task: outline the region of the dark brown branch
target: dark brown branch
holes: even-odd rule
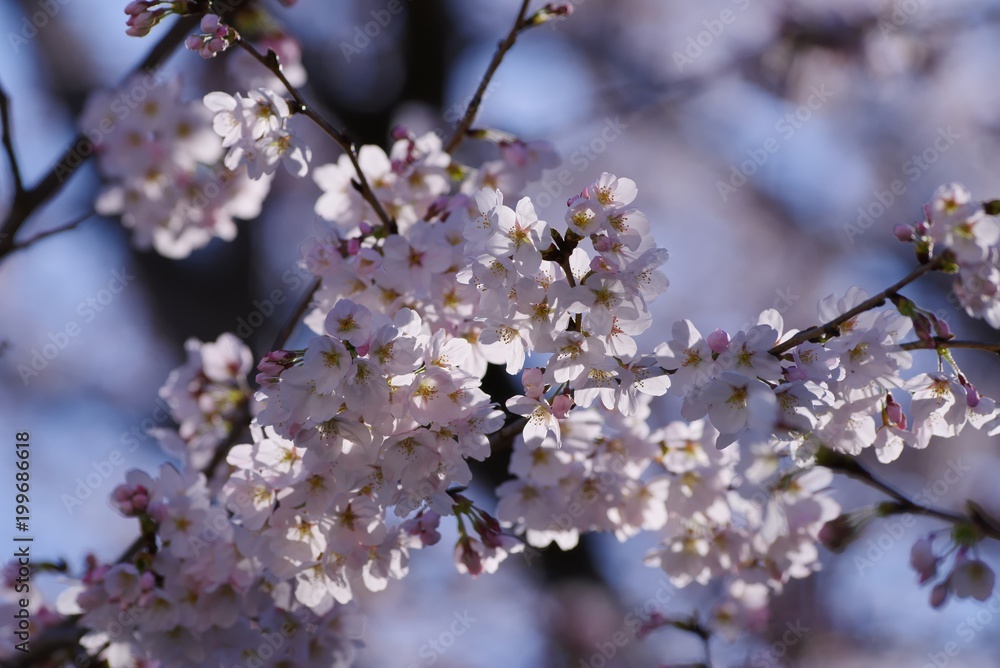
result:
[[[9,100],[5,90],[0,85],[0,129],[3,135],[2,139],[3,147],[8,159],[12,173],[15,194],[14,198],[15,200],[22,195],[24,189],[22,177],[18,160],[14,148],[11,127]]]
[[[486,90],[491,80],[506,54],[513,46],[520,32],[531,25],[526,16],[530,0],[523,0],[515,22],[505,39],[499,43],[498,47],[482,79],[453,135],[444,148],[447,153],[452,153],[462,141],[474,121]]]
[[[800,332],[788,340],[772,348],[769,352],[775,356],[779,356],[801,344],[822,337],[837,336],[841,325],[858,315],[874,308],[881,306],[890,297],[895,295],[904,287],[925,274],[941,268],[944,260],[939,257],[921,265],[907,276],[893,285],[825,324],[812,327]]]
[[[882,480],[853,457],[824,448],[817,453],[816,461],[819,465],[848,476],[882,492],[894,500],[891,504],[881,504],[880,514],[884,516],[896,514],[913,514],[935,518],[952,524],[973,526],[985,537],[1000,541],[1000,528],[982,516],[969,516],[925,505],[912,500],[903,493]]]

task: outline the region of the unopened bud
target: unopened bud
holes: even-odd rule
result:
[[[930,599],[930,605],[936,609],[942,607],[947,600],[949,592],[948,587],[946,583],[940,583],[931,590]]]
[[[819,541],[829,550],[837,554],[842,553],[860,534],[861,525],[853,519],[852,514],[843,514],[826,523],[820,530],[818,536]]]
[[[726,351],[729,345],[730,339],[728,333],[721,329],[717,329],[706,337],[706,341],[710,349],[716,354],[720,354]]]
[[[915,230],[911,225],[900,224],[893,227],[893,233],[900,242],[911,242],[915,236]]]

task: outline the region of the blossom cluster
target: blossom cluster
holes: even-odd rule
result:
[[[830,494],[833,471],[818,464],[828,452],[854,457],[871,447],[882,464],[970,428],[1000,434],[1000,406],[980,393],[948,352],[949,324],[893,290],[872,298],[858,287],[819,301],[817,328],[787,331],[781,314],[769,309],[741,331],[701,333],[690,320],[679,320],[654,347],[639,345],[655,324],[651,305],[670,285],[662,270],[669,254],[654,241],[633,180],[604,172],[567,201],[563,216],[543,221],[526,191],[557,160],[551,146],[485,130],[473,134],[495,144],[499,157],[475,167],[459,163],[436,136],[397,128],[388,151],[368,145],[312,170],[319,224],[301,249],[303,265],[318,281],[305,322],[313,334],[300,346],[270,351],[257,363],[256,393],[249,388],[252,354],[236,337],[224,333],[216,342],[187,341],[187,363],[172,372],[161,391],[179,428],[153,432],[181,466],[163,465],[156,477],[133,470],[111,496],[115,509],[141,526],[138,546],[115,564],[89,563],[79,582],[59,599],[59,615],[82,614],[84,645],[116,667],[154,659],[161,665],[351,665],[359,633],[354,600],[407,575],[412,551],[439,543],[441,521],[456,524],[455,567],[465,574],[491,573],[524,546],[571,549],[585,532],[612,532],[621,542],[647,531],[659,537],[644,563],[664,571],[676,587],[726,581],[708,623],[724,635],[756,628],[767,619],[770,594],[820,568],[818,544],[843,544],[877,513],[854,525]],[[260,77],[240,93],[210,92],[201,103],[181,103],[179,81],[91,98],[81,123],[102,131],[91,137],[109,186],[97,201],[101,213],[120,213],[139,244],[174,258],[235,232],[234,218],[256,217],[279,163],[297,178],[309,174],[312,155],[297,126],[311,110],[274,92],[278,81]],[[955,273],[955,292],[966,312],[1000,328],[1000,203],[978,203],[954,183],[937,191],[920,224],[896,229],[896,237],[914,244],[922,267]],[[915,544],[910,561],[938,607],[951,597],[986,599],[994,589],[993,571],[975,552],[982,535],[956,528],[947,542],[934,533]],[[474,481],[468,460],[486,460],[504,433],[513,433],[509,480],[499,485],[496,518],[461,493]],[[187,45],[210,58],[237,39],[235,30],[209,15]],[[490,363],[519,378],[522,390],[499,406],[481,387]],[[130,31],[139,34],[158,20],[157,2],[130,3]],[[914,369],[913,350],[934,350],[937,371]],[[264,657],[262,641],[304,632],[309,641],[275,643]],[[682,420],[657,420],[653,410],[672,401]],[[249,438],[229,448],[249,421]]]
[[[249,92],[246,97],[239,94],[232,96],[222,92],[214,92],[205,96],[204,105],[214,113],[213,130],[223,138],[222,146],[228,149],[224,162],[227,168],[235,171],[245,164],[250,178],[256,180],[273,173],[280,162],[290,174],[300,177],[307,174],[311,151],[294,131],[294,126],[300,118],[291,116],[291,109],[285,100],[268,88],[260,88]]]
[[[204,59],[213,58],[219,53],[224,52],[238,36],[235,30],[220,21],[220,16],[213,14],[208,14],[203,17],[200,24],[201,34],[189,36],[185,43],[188,50],[197,51]]]
[[[156,428],[150,431],[166,452],[180,459],[187,471],[203,470],[210,462],[216,450],[234,431],[242,428],[238,421],[247,421],[251,391],[246,378],[253,365],[252,353],[234,334],[224,333],[214,342],[205,343],[193,338],[184,343],[187,356],[185,364],[171,371],[159,394],[169,408],[171,417],[178,425],[178,429]]]
[[[903,226],[895,231],[901,240],[912,241],[926,251],[938,248],[947,250],[958,269],[954,283],[954,293],[970,317],[986,320],[993,328],[1000,328],[1000,237],[1000,224],[995,217],[1000,212],[996,202],[981,203],[973,200],[968,190],[959,184],[953,183],[938,189],[932,200],[925,208],[926,220],[912,227]]]
[[[112,495],[121,514],[138,518],[149,541],[158,541],[158,548],[110,565],[91,560],[79,584],[64,591],[56,606],[62,615],[82,615],[79,624],[88,630],[80,644],[115,668],[138,665],[154,661],[160,666],[305,665],[351,666],[362,629],[361,620],[350,606],[329,606],[318,613],[295,603],[286,584],[268,578],[258,551],[252,549],[253,537],[243,528],[233,523],[225,509],[214,502],[204,474],[180,471],[165,463],[156,477],[132,470]]]
[[[222,147],[212,128],[211,113],[199,102],[181,101],[181,79],[149,75],[131,79],[117,91],[95,93],[89,98],[80,120],[80,126],[93,143],[101,175],[110,182],[97,199],[94,207],[101,215],[120,215],[123,225],[134,233],[134,244],[141,249],[154,248],[158,253],[171,258],[184,258],[216,237],[231,241],[236,235],[235,218],[250,219],[258,216],[270,186],[268,179],[250,180],[244,171],[233,171],[221,164]]]

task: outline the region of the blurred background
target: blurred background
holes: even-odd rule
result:
[[[640,341],[651,350],[677,319],[690,318],[702,332],[747,326],[766,308],[778,308],[788,328],[814,325],[816,300],[856,284],[874,293],[911,271],[913,251],[893,238],[892,226],[920,220],[920,208],[941,184],[958,180],[980,199],[1000,197],[1000,86],[1000,2],[949,0],[768,1],[576,0],[573,17],[525,32],[498,71],[476,124],[555,143],[573,183],[565,185],[551,172],[530,190],[543,219],[561,218],[565,200],[605,171],[633,178],[659,244],[669,249],[670,291],[655,304],[657,323]],[[117,219],[92,219],[0,263],[0,424],[2,481],[11,479],[13,433],[32,433],[34,555],[80,565],[87,551],[112,561],[135,536],[135,526],[110,510],[104,499],[132,467],[152,470],[166,457],[143,430],[167,424],[156,393],[170,370],[182,363],[185,338],[212,340],[246,320],[276,288],[289,298],[261,323],[242,330],[256,357],[261,357],[306,289],[283,282],[314,222],[315,183],[279,172],[261,217],[241,224],[235,242],[215,242],[179,262],[135,250]],[[651,602],[668,615],[707,610],[717,590],[694,586],[656,603],[665,575],[641,564],[652,537],[619,544],[609,535],[590,538],[574,551],[508,559],[498,574],[474,580],[456,573],[450,557],[451,532],[437,547],[414,554],[409,577],[361,603],[369,621],[360,666],[399,668],[428,665],[484,668],[683,665],[704,660],[700,641],[675,630],[660,630],[618,649],[610,660],[599,654],[630,612]],[[358,142],[386,144],[393,125],[450,133],[518,9],[516,0],[401,0],[402,10],[359,50],[355,39],[389,0],[300,1],[291,9],[264,2],[279,24],[301,41],[307,97]],[[1000,666],[1000,618],[981,604],[954,603],[933,611],[908,564],[910,544],[937,524],[919,520],[905,527],[878,525],[839,558],[824,552],[822,573],[790,584],[772,603],[773,622],[761,637],[713,644],[714,666]],[[125,36],[123,0],[7,0],[0,5],[0,82],[11,97],[14,136],[27,184],[44,175],[76,135],[75,119],[91,91],[116,85],[147,52],[165,25],[143,40]],[[892,467],[872,466],[895,484],[944,508],[959,508],[969,497],[1000,513],[998,442],[967,429],[960,439],[935,442],[925,451],[907,450]],[[21,230],[25,236],[65,223],[91,207],[101,181],[90,163]],[[945,280],[929,280],[906,292],[947,320],[959,337],[997,341],[997,333],[956,309]],[[178,49],[166,70],[181,73],[189,98],[227,87],[225,64]],[[82,330],[27,384],[18,369],[72,321]],[[956,354],[984,395],[998,396],[997,362],[985,353]],[[504,452],[478,474],[477,499],[491,509],[491,488],[506,475]],[[108,287],[116,271],[136,276],[118,295],[85,318],[86,304]],[[867,488],[838,480],[838,498],[847,510],[878,500]],[[469,141],[458,155],[471,164],[495,156],[495,147]],[[336,158],[335,147],[314,133],[314,166]],[[0,211],[13,194],[6,161],[0,179]],[[45,6],[49,17],[30,39],[17,39]],[[13,516],[12,494],[2,492],[0,518]],[[676,416],[679,407],[667,401],[660,412],[663,422]],[[92,490],[85,479],[96,471],[101,483]],[[44,584],[53,595],[61,586],[53,577]],[[490,376],[495,393],[510,392]]]

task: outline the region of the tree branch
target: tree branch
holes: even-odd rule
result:
[[[395,235],[398,231],[396,223],[387,213],[373,192],[359,164],[357,151],[353,143],[345,133],[336,129],[310,106],[295,87],[290,83],[283,73],[276,54],[269,50],[267,56],[262,55],[251,45],[240,37],[235,42],[277,77],[292,96],[298,106],[296,110],[309,118],[328,135],[345,151],[358,177],[358,184],[361,195],[373,209],[389,233]]]
[[[74,229],[89,218],[95,215],[94,210],[82,215],[70,222],[60,226],[41,232],[34,236],[22,242],[18,242],[14,244],[10,252],[14,252],[25,249],[37,242],[50,236]]]
[[[513,47],[519,33],[531,25],[526,16],[530,0],[523,0],[515,22],[505,39],[499,43],[498,47],[478,87],[454,133],[446,145],[444,150],[449,154],[453,152],[462,141],[474,121],[486,90],[491,80],[507,52]]]
[[[907,342],[900,345],[901,350],[906,350],[939,349],[943,348],[954,349],[975,349],[995,353],[1000,355],[1000,344],[974,341],[960,340],[948,340],[935,337],[930,342],[920,341]]]
[[[871,309],[882,305],[890,296],[894,296],[901,289],[925,274],[941,268],[944,258],[938,257],[919,266],[907,276],[885,290],[866,300],[860,304],[827,323],[815,326],[800,332],[788,340],[770,349],[770,354],[777,357],[801,344],[818,338],[822,336],[837,336],[841,325],[858,315]]]
[[[11,127],[9,100],[5,90],[0,85],[0,129],[3,135],[2,139],[3,147],[8,159],[12,173],[15,194],[14,199],[15,201],[22,196],[24,189],[22,177],[19,165],[14,148]]]
[[[912,500],[899,490],[882,480],[853,457],[822,447],[816,457],[817,464],[852,478],[882,492],[894,500],[895,506],[880,508],[881,512],[884,516],[895,514],[912,514],[930,517],[958,525],[970,525],[976,527],[983,536],[1000,541],[1000,529],[991,522],[986,521],[984,517],[964,515],[922,504]]]

